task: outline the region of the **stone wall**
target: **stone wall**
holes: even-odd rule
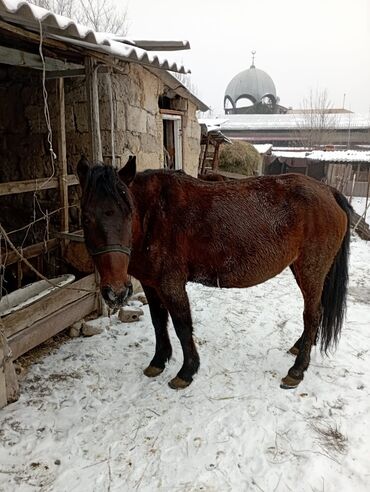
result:
[[[0,182],[7,182],[49,177],[56,172],[51,163],[45,118],[41,79],[41,73],[21,68],[0,65],[0,156]],[[140,65],[126,63],[123,69],[124,73],[111,75],[113,96],[115,152],[118,166],[125,164],[130,153],[137,156],[138,170],[163,167],[163,123],[157,99],[167,91],[162,80]],[[73,173],[81,154],[90,155],[90,147],[85,79],[81,78],[65,79],[66,131],[68,172]],[[19,228],[41,215],[40,209],[51,211],[59,208],[59,194],[54,190],[38,192],[39,204],[35,204],[33,193],[28,193],[0,198],[2,221],[8,230]],[[196,118],[196,106],[186,98],[175,97],[173,109],[180,109],[184,112],[183,121],[183,169],[196,177],[200,147],[200,128]],[[107,77],[111,76],[102,72],[99,76],[100,118],[103,155],[108,162],[111,154],[111,113]],[[47,85],[48,99],[53,135],[53,147],[57,155],[58,128],[55,80],[48,80]],[[78,209],[79,199],[76,186],[69,190],[70,200],[77,207],[70,210],[70,223],[79,226]],[[43,239],[43,229],[39,233],[28,235],[27,244]],[[58,214],[51,220],[51,227],[58,227]]]
[[[163,159],[163,129],[162,116],[159,111],[158,98],[165,90],[163,82],[156,76],[140,65],[126,63],[122,74],[99,74],[100,123],[101,131],[103,158],[108,161],[111,154],[111,111],[107,78],[111,76],[111,81],[113,97],[115,153],[117,157],[117,166],[124,165],[129,155],[133,154],[137,156],[138,171],[150,168],[154,169],[162,167]],[[70,162],[77,162],[82,152],[89,154],[89,147],[86,106],[86,93],[83,80],[66,81],[67,154]],[[196,176],[200,149],[200,128],[196,116],[196,107],[191,101],[180,98],[181,108],[176,106],[172,109],[186,109],[186,113],[183,119],[183,167],[186,172]]]

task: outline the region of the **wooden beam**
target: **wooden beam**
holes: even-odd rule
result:
[[[60,242],[58,239],[52,239],[45,242],[40,242],[24,248],[21,250],[24,258],[29,259],[34,258],[38,256],[46,253],[55,249],[59,246]],[[8,266],[18,262],[19,258],[17,254],[13,251],[10,251],[5,257],[5,266]]]
[[[0,408],[19,399],[19,386],[13,363],[13,355],[3,330],[4,326],[0,318]]]
[[[16,194],[57,188],[59,187],[59,182],[58,178],[43,178],[41,179],[35,179],[31,180],[17,181],[5,183],[0,183],[0,196],[4,196]],[[79,184],[78,178],[73,174],[66,176],[66,185],[71,186]]]
[[[57,79],[57,88],[58,122],[58,177],[60,198],[61,216],[60,228],[61,232],[68,232],[69,228],[68,192],[67,175],[66,137],[65,114],[65,103],[64,82],[64,78]]]
[[[32,42],[38,45],[40,41],[40,37],[39,33],[30,31],[18,26],[0,20],[0,29],[11,34],[11,35],[21,39],[25,41]],[[46,47],[55,48],[64,52],[69,55],[69,56],[73,54],[81,57],[80,51],[75,47],[58,40],[52,39],[49,37],[44,37],[43,42],[43,46]]]
[[[185,111],[180,110],[166,109],[159,109],[160,114],[165,115],[174,115],[183,116],[185,115]]]
[[[86,78],[86,82],[88,114],[88,118],[90,141],[90,146],[91,158],[94,163],[103,161],[100,126],[99,103],[97,64],[91,57],[86,57],[85,62]]]
[[[1,46],[0,47],[0,63],[10,65],[30,68],[37,70],[43,70],[43,64],[40,55],[17,49]],[[80,65],[63,61],[45,56],[44,58],[45,62],[45,71],[53,71],[58,70],[58,71],[83,68]]]
[[[46,79],[70,78],[77,77],[85,77],[85,70],[86,69],[83,68],[79,69],[69,69],[64,70],[50,71],[46,73]]]

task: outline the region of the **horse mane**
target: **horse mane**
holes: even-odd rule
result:
[[[122,210],[125,204],[131,211],[132,209],[132,203],[128,193],[127,194],[125,186],[120,179],[116,169],[109,165],[101,164],[97,164],[96,166],[90,167],[86,175],[83,193],[83,205],[86,206],[91,200],[97,196],[105,196],[113,198]]]

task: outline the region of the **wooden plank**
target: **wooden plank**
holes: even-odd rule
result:
[[[21,193],[30,192],[42,189],[44,190],[56,188],[58,187],[58,178],[42,178],[40,179],[29,180],[4,183],[0,183],[0,196],[16,194]]]
[[[86,69],[83,68],[79,69],[72,69],[64,70],[48,71],[46,74],[46,79],[70,78],[77,77],[85,77],[85,70]]]
[[[26,247],[22,249],[22,255],[27,259],[33,258],[46,253],[55,249],[59,246],[60,242],[58,239],[52,239],[45,242],[36,243],[36,244]],[[7,253],[5,260],[5,266],[8,266],[18,262],[20,257],[13,251]]]
[[[86,57],[85,63],[86,77],[87,102],[88,112],[88,118],[90,142],[90,146],[91,158],[94,163],[103,161],[100,127],[99,104],[98,82],[97,65],[91,57]]]
[[[27,67],[32,69],[43,70],[43,64],[39,54],[30,53],[22,50],[1,46],[0,47],[0,63],[15,66]],[[64,61],[44,56],[45,64],[45,71],[53,71],[57,70],[59,71],[73,69],[79,69],[83,66],[72,63],[67,63]]]
[[[60,308],[58,311],[54,312],[47,317],[40,320],[33,325],[19,332],[8,339],[9,345],[13,353],[15,359],[58,333],[69,326],[96,310],[96,294],[89,294],[84,297]]]
[[[68,232],[69,228],[68,192],[67,177],[67,166],[66,143],[65,109],[65,103],[64,80],[61,78],[57,80],[58,117],[58,175],[59,186],[61,213],[61,222],[60,226],[61,232]]]
[[[33,304],[26,307],[3,318],[5,336],[9,339],[12,336],[36,323],[40,320],[48,317],[66,305],[76,301],[88,295],[85,290],[96,290],[95,276],[92,274],[84,278],[69,285],[73,290],[65,286],[49,294]],[[73,289],[86,289],[80,291]]]
[[[180,110],[166,109],[159,109],[160,114],[165,115],[176,115],[181,116],[185,115],[185,111]]]
[[[6,196],[16,194],[44,190],[58,188],[59,186],[59,182],[58,178],[42,178],[40,179],[27,180],[21,181],[17,181],[5,183],[0,183],[0,196]],[[75,175],[71,174],[66,176],[66,186],[73,186],[79,184],[78,178]]]
[[[0,318],[0,408],[19,399],[19,386],[13,363],[13,355],[3,330],[3,324]]]
[[[0,20],[0,30],[2,30],[11,33],[11,36],[22,39],[29,42],[30,41],[38,45],[40,41],[40,36],[38,32],[33,32],[31,31],[7,22]],[[44,36],[43,40],[43,44],[44,48],[50,47],[52,48],[56,48],[64,52],[69,55],[75,54],[75,57],[80,55],[80,50],[73,46],[67,44],[61,41],[53,39]],[[2,17],[6,17],[3,14]]]
[[[5,377],[5,351],[0,342],[0,409],[6,406],[7,404],[6,382]]]

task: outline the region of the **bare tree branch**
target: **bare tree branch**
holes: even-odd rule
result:
[[[35,4],[51,11],[57,14],[72,18],[77,22],[90,27],[95,31],[104,32],[125,36],[128,30],[128,12],[127,7],[120,7],[112,0],[32,0]]]
[[[309,96],[304,99],[301,107],[303,118],[302,122],[297,121],[298,131],[298,139],[302,145],[311,149],[317,147],[331,143],[331,138],[335,131],[335,125],[337,120],[337,116],[333,111],[333,105],[328,96],[327,89],[323,90],[316,90],[314,93],[311,89]]]

